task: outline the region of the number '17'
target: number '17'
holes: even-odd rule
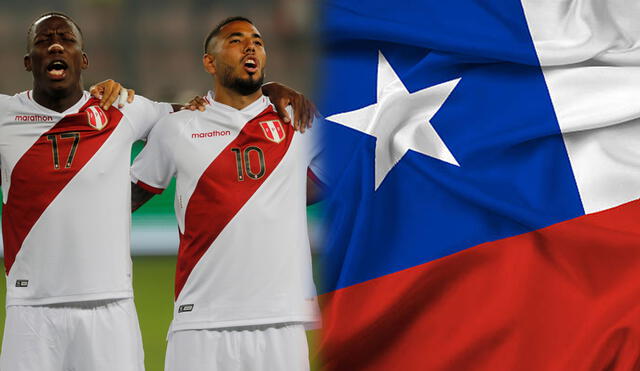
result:
[[[47,139],[51,142],[54,168],[59,169],[60,168],[59,151],[59,142],[58,137],[61,140],[70,139],[74,139],[64,168],[70,168],[74,159],[79,142],[80,138],[80,132],[67,132],[67,133],[47,135]]]

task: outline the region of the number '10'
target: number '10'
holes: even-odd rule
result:
[[[237,171],[237,178],[240,182],[244,180],[245,173],[251,179],[257,180],[264,176],[266,169],[264,154],[261,148],[253,146],[249,146],[243,150],[239,148],[231,148],[231,150],[235,155]],[[256,152],[259,160],[259,169],[256,173],[252,169],[250,156],[251,152]]]

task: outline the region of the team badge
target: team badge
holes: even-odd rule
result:
[[[285,138],[285,131],[283,125],[280,120],[272,120],[266,121],[259,122],[259,124],[265,134],[266,138],[276,143],[282,142]]]
[[[92,127],[98,130],[102,130],[105,126],[106,127],[109,121],[107,116],[103,109],[98,106],[94,105],[87,108],[86,112],[88,119],[88,124]]]

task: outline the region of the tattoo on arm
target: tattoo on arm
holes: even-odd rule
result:
[[[144,189],[134,183],[131,183],[131,212],[135,211],[154,196],[155,194]]]

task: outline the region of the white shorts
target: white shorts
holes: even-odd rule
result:
[[[4,334],[0,359],[0,371],[144,371],[144,356],[137,316],[133,299],[122,299],[35,306],[7,306]]]
[[[253,326],[218,329],[196,330],[182,330],[169,333],[167,351],[165,362],[165,371],[302,371],[309,370],[309,355],[305,330],[302,324],[284,324]]]

